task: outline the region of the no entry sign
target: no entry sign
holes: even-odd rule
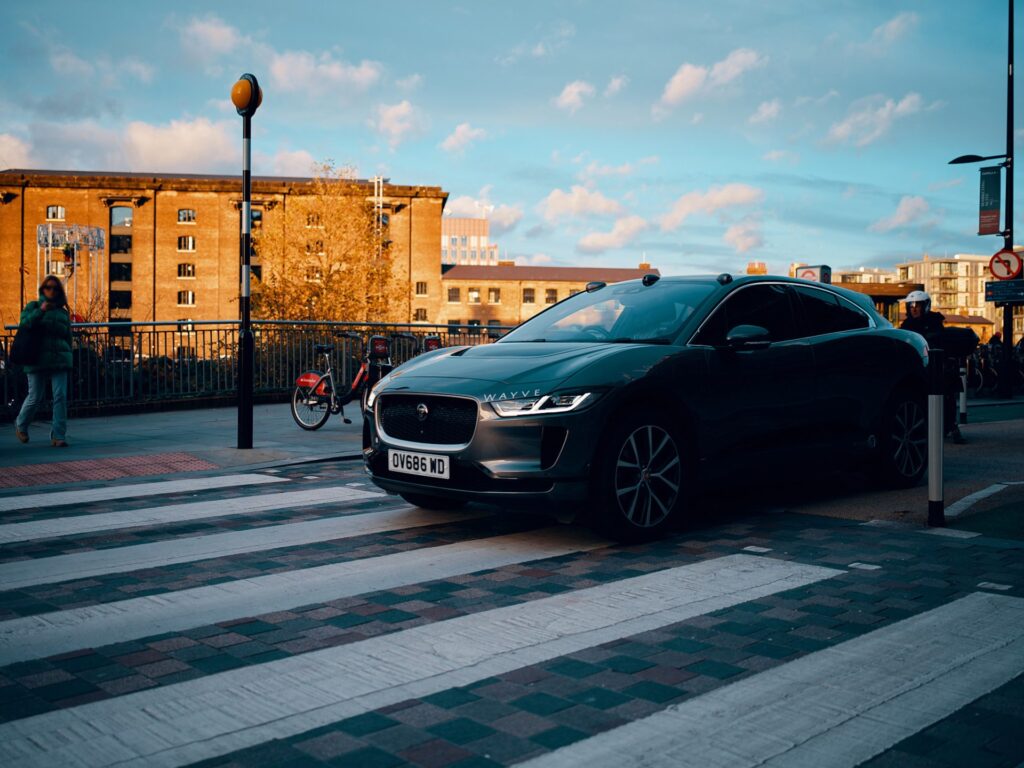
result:
[[[1014,279],[1021,275],[1023,263],[1020,254],[1009,250],[1002,250],[993,255],[989,265],[990,273],[996,278],[1000,280],[1007,280]]]

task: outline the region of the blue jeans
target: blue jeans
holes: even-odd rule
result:
[[[26,432],[29,424],[33,419],[38,408],[44,398],[47,379],[51,383],[53,399],[53,409],[50,439],[63,441],[66,437],[67,421],[67,396],[68,370],[48,370],[28,373],[28,393],[16,421],[16,425],[19,431]]]

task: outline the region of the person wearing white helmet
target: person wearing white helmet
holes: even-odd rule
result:
[[[941,313],[931,311],[931,296],[921,289],[909,293],[902,301],[907,305],[907,316],[900,328],[918,333],[924,337],[933,348],[944,348],[943,334],[945,330],[944,317]],[[956,399],[962,385],[955,358],[949,357],[946,362],[944,373],[945,386],[944,411],[945,433],[957,444],[966,443],[957,423],[956,408]]]

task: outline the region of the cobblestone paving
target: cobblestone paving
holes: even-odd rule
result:
[[[251,617],[95,647],[0,667],[0,721],[9,722],[356,642],[401,631],[738,553],[839,569],[840,575],[581,650],[465,685],[369,711],[288,737],[210,759],[204,765],[484,766],[513,764],[554,750],[759,673],[981,591],[1024,597],[1024,542],[987,537],[953,538],[909,528],[864,525],[852,521],[784,514],[727,518],[689,528],[666,540],[636,546],[614,546],[495,568],[263,614],[254,604]],[[258,552],[0,592],[0,620],[363,558],[549,526],[542,517],[500,516]],[[1019,736],[1024,710],[1024,682],[1018,677],[871,760],[869,765],[1017,765],[1023,758]],[[383,495],[379,500],[263,515],[216,518],[199,522],[25,543],[0,548],[0,561],[33,558],[397,507],[402,503]],[[284,470],[290,487],[363,481],[358,467],[345,462]],[[278,487],[229,490],[147,499],[146,506],[280,491]],[[136,508],[139,500],[128,499],[68,510],[68,515]],[[17,516],[21,519],[55,516],[52,509]]]

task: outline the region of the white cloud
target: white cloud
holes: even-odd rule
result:
[[[749,123],[754,124],[771,121],[775,119],[780,115],[782,108],[781,103],[779,99],[774,99],[769,101],[765,101],[760,104],[756,110],[748,119]]]
[[[610,97],[615,95],[622,91],[629,83],[629,78],[624,75],[618,75],[611,77],[604,91],[604,97]]]
[[[518,266],[541,266],[551,264],[553,260],[549,255],[542,253],[536,253],[526,256],[517,256],[515,260]]]
[[[62,77],[84,78],[97,77],[104,87],[113,87],[123,81],[126,75],[144,83],[152,82],[154,72],[152,66],[134,57],[129,57],[115,62],[106,55],[97,56],[91,62],[81,58],[66,46],[59,45],[52,49],[49,57],[50,65],[54,72]]]
[[[444,214],[448,216],[454,216],[474,218],[487,218],[490,223],[491,234],[502,234],[515,228],[523,217],[523,209],[520,205],[498,204],[493,203],[491,199],[492,186],[488,185],[480,190],[476,198],[468,195],[463,195],[450,199],[446,204]]]
[[[120,62],[119,67],[138,80],[144,83],[150,83],[154,75],[154,70],[152,66],[136,58],[126,58]]]
[[[423,83],[423,78],[419,73],[415,73],[404,78],[395,81],[395,85],[400,89],[404,91],[412,91],[419,87]]]
[[[561,21],[554,24],[540,39],[529,42],[522,42],[515,46],[507,52],[496,59],[499,64],[506,66],[513,64],[524,58],[543,58],[553,53],[566,45],[575,36],[575,27],[567,21]]]
[[[588,234],[581,238],[575,248],[582,253],[601,253],[608,250],[622,248],[633,242],[639,234],[648,228],[648,224],[644,218],[636,215],[629,215],[616,220],[610,232],[596,232]]]
[[[581,80],[578,80],[568,83],[554,100],[554,104],[559,108],[567,111],[571,114],[574,113],[583,106],[584,99],[592,97],[596,91],[595,87],[591,83]]]
[[[745,218],[745,219],[729,227],[723,235],[723,240],[730,245],[740,254],[762,246],[764,242],[760,221],[753,218]]]
[[[635,167],[630,163],[624,163],[616,166],[600,164],[593,160],[580,172],[579,177],[583,180],[587,180],[611,176],[627,176],[633,173]]]
[[[918,14],[911,12],[903,12],[875,28],[867,42],[854,47],[876,53],[881,53],[890,46],[904,37],[917,26],[919,19]]]
[[[467,122],[463,122],[456,126],[455,130],[441,142],[440,147],[447,152],[460,152],[465,149],[475,141],[485,138],[487,134],[485,130],[480,128],[474,128]]]
[[[931,193],[958,186],[964,183],[965,179],[962,177],[952,178],[952,179],[935,182],[929,184],[928,189]]]
[[[392,105],[381,104],[376,107],[376,118],[370,121],[370,125],[385,137],[392,149],[396,147],[407,138],[419,132],[422,128],[422,118],[414,106],[407,99]]]
[[[544,219],[551,225],[566,217],[578,217],[612,215],[620,214],[624,208],[618,202],[607,197],[597,190],[574,184],[569,192],[558,189],[553,190],[540,204],[540,210]]]
[[[895,229],[906,227],[919,222],[929,212],[930,206],[922,196],[903,196],[899,202],[896,211],[891,215],[878,220],[869,227],[870,231],[882,233],[889,232]]]
[[[0,133],[0,169],[31,167],[30,152],[30,147],[28,143],[11,134]]]
[[[712,66],[709,77],[709,85],[714,86],[723,85],[737,78],[746,72],[764,65],[767,59],[751,49],[741,48],[730,52],[726,58]]]
[[[777,149],[766,152],[762,157],[765,160],[771,162],[786,162],[795,163],[799,161],[799,154],[788,150]]]
[[[303,92],[309,94],[316,94],[328,91],[335,93],[339,90],[354,92],[364,92],[381,80],[382,66],[376,62],[363,60],[358,64],[353,64],[336,59],[330,52],[324,52],[316,56],[307,51],[287,51],[271,55],[269,67],[272,85],[284,92]]]
[[[193,17],[180,30],[180,42],[189,58],[209,66],[219,57],[233,52],[247,40],[238,29],[230,25],[215,15],[209,15],[203,18]]]
[[[834,98],[836,98],[841,94],[835,89],[831,89],[822,95],[817,97],[809,96],[799,96],[794,101],[794,105],[798,107],[804,106],[808,104],[822,105]]]
[[[50,64],[55,73],[64,76],[87,76],[93,73],[93,65],[79,57],[67,47],[61,46],[54,49],[50,55]]]
[[[239,142],[235,136],[237,125],[230,121],[213,122],[206,118],[198,118],[193,120],[174,120],[164,125],[155,125],[139,121],[130,122],[125,128],[122,138],[121,152],[129,169],[151,171],[198,171],[238,164]]]
[[[831,126],[827,136],[828,141],[864,147],[886,134],[896,120],[919,112],[922,108],[922,99],[919,94],[911,92],[898,101],[880,96],[875,96],[860,100],[852,105],[847,117]]]
[[[703,122],[704,118],[704,113],[695,113],[690,120],[691,125],[697,125]]]
[[[748,71],[764,65],[767,59],[751,49],[741,48],[732,51],[722,60],[708,67],[684,62],[676,71],[666,84],[659,102],[652,107],[652,112],[655,117],[662,117],[672,108],[691,98],[700,92],[724,85],[735,80]]]
[[[287,150],[281,149],[267,160],[270,166],[272,175],[281,176],[290,176],[307,177],[312,175],[316,162],[315,158],[308,152],[304,150]]]
[[[660,226],[663,231],[671,231],[676,229],[690,216],[697,213],[711,214],[719,210],[752,205],[763,200],[764,194],[763,190],[743,183],[732,183],[721,186],[714,186],[705,191],[696,191],[685,194],[676,200],[668,213],[661,217]]]

